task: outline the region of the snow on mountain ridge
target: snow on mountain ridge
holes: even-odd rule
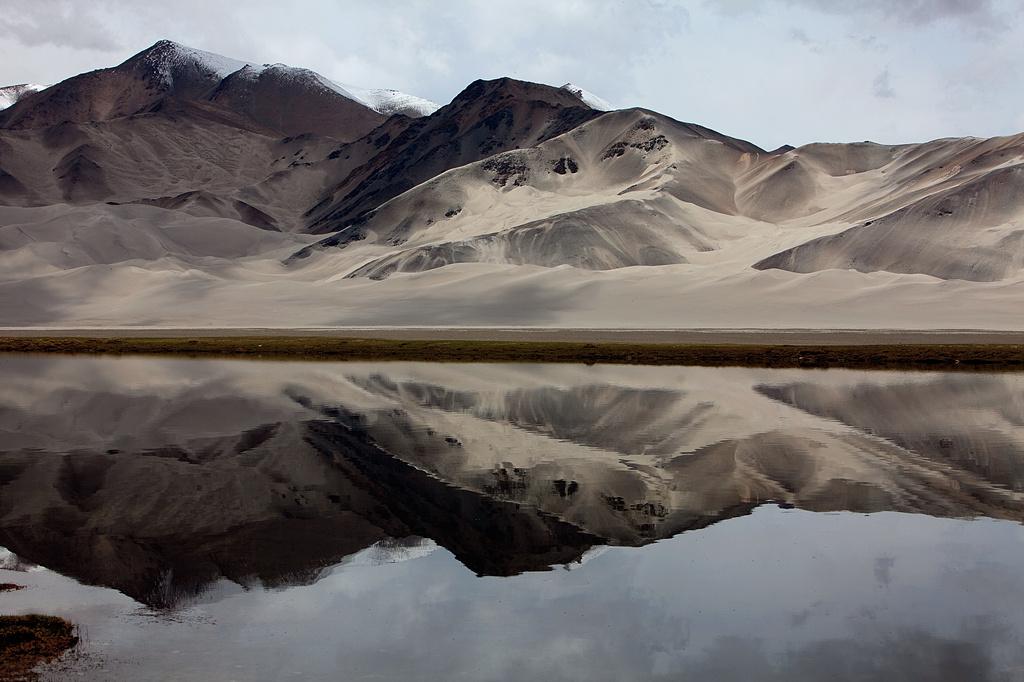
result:
[[[366,89],[348,85],[341,86],[357,99],[381,114],[388,115],[396,113],[402,113],[414,117],[427,116],[438,110],[442,106],[430,100],[391,89]]]
[[[163,83],[169,87],[173,86],[173,67],[181,67],[191,64],[204,68],[210,74],[223,79],[247,66],[259,69],[263,68],[258,65],[225,57],[221,55],[185,46],[171,41],[165,40],[157,43],[146,56],[146,63],[154,69],[160,76]]]
[[[440,105],[429,100],[390,89],[379,89],[363,88],[330,80],[315,72],[309,71],[313,76],[323,84],[341,95],[358,102],[384,115],[391,115],[395,113],[402,113],[415,117],[428,115],[439,109]]]
[[[170,41],[159,41],[147,56],[147,62],[160,76],[163,83],[169,87],[173,85],[173,72],[175,67],[181,67],[191,63],[222,80],[243,70],[251,77],[257,77],[267,69],[277,69],[295,78],[318,83],[328,89],[384,115],[401,113],[415,117],[429,115],[441,106],[425,99],[394,90],[363,88],[335,82],[309,69],[289,66],[281,63],[259,64],[237,60],[213,53],[189,47]]]
[[[45,89],[50,86],[34,84],[21,84],[3,87],[0,87],[0,111],[11,106],[24,96]]]
[[[561,88],[575,95],[585,104],[591,108],[600,111],[613,111],[619,108],[606,100],[572,83],[567,83]]]

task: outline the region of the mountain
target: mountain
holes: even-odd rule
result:
[[[734,165],[743,154],[765,153],[754,145],[642,110],[627,110],[592,118],[569,133],[459,167],[404,194],[401,201],[387,202],[353,226],[340,231],[313,247],[342,246],[357,236],[396,247],[393,253],[362,266],[349,274],[381,279],[395,272],[416,272],[461,262],[493,262],[552,267],[565,264],[590,270],[687,263],[686,253],[713,248],[706,233],[686,217],[686,203],[721,212],[735,212],[730,191],[721,189],[722,181],[710,174],[694,177],[695,157],[707,164]],[[529,205],[519,206],[513,222],[497,232],[492,219],[510,192],[519,186],[535,190]],[[452,232],[464,237],[458,241],[439,241]],[[564,196],[575,197],[571,205],[561,202]]]
[[[32,97],[21,96],[15,104],[0,112],[0,129],[39,129],[66,122],[81,123],[105,121],[145,112],[168,100],[208,102],[220,105],[284,136],[306,133],[315,133],[347,141],[367,133],[393,114],[424,115],[437,107],[431,102],[395,91],[356,89],[336,84],[311,71],[278,64],[258,65],[227,58],[167,41],[161,41],[115,67],[95,71],[68,79]]]
[[[399,92],[342,86],[306,69],[240,61],[162,41],[117,66],[77,76],[40,91],[17,90],[17,100],[0,113],[0,325],[205,325],[211,319],[228,326],[501,325],[604,327],[1021,328],[1017,310],[1024,295],[1024,137],[947,139],[915,144],[816,144],[765,151],[754,144],[641,108],[619,110],[575,84],[556,87],[504,78],[473,82],[443,107]]]
[[[90,202],[141,203],[169,208],[199,217],[223,217],[274,230],[295,211],[269,214],[237,196],[238,191],[276,171],[303,162],[312,147],[324,155],[340,142],[360,137],[394,116],[421,115],[437,107],[426,100],[390,90],[346,89],[313,72],[279,65],[259,66],[162,41],[115,67],[77,76],[31,96],[22,95],[16,104],[0,112],[0,127],[12,132],[0,135],[0,204],[28,206]]]

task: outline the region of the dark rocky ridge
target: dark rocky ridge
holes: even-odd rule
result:
[[[210,101],[243,114],[265,126],[288,136],[312,133],[346,141],[355,140],[380,125],[387,117],[344,97],[321,83],[315,73],[307,70],[273,65],[256,73],[250,68],[243,68],[224,79],[209,97]]]
[[[449,486],[380,450],[350,418],[348,426],[333,419],[300,424],[271,424],[217,443],[195,443],[195,448],[167,447],[139,452],[101,452],[51,453],[41,460],[29,453],[0,452],[0,484],[5,492],[0,508],[0,544],[23,558],[88,583],[110,586],[151,607],[168,608],[187,603],[223,577],[244,586],[274,587],[312,582],[323,569],[379,541],[416,535],[433,538],[479,575],[510,575],[573,561],[599,539],[564,522],[506,501]],[[56,495],[41,518],[16,513],[43,500],[31,490],[30,479],[41,476],[50,479]],[[139,500],[160,490],[161,511],[142,503],[119,517],[127,498]]]
[[[79,123],[107,121],[140,113],[158,111],[164,99],[186,102],[203,102],[210,113],[222,108],[260,127],[284,136],[310,132],[346,141],[358,139],[388,118],[334,91],[317,81],[313,72],[276,65],[254,75],[248,67],[224,77],[188,49],[169,41],[161,41],[117,66],[76,76],[37,93],[26,95],[9,108],[0,112],[0,129],[20,130],[46,128],[66,122]]]
[[[572,129],[602,114],[583,105],[578,98],[563,89],[504,78],[491,81],[475,81],[450,102],[429,117],[412,121],[392,119],[355,145],[371,146],[379,151],[330,190],[307,214],[310,231],[317,234],[354,229],[377,207],[408,190],[450,169],[487,158],[512,149],[531,147]],[[343,240],[347,237],[341,232],[337,239]]]

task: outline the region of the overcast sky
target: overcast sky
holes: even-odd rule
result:
[[[84,71],[115,65],[162,38],[247,61],[307,67],[337,81],[362,86],[395,88],[445,104],[474,79],[507,76],[555,85],[571,81],[622,107],[641,106],[768,147],[822,141],[914,142],[949,136],[994,136],[1024,132],[1024,1],[1012,0],[522,0],[504,3],[468,0],[312,0],[301,2],[190,0],[4,0],[0,20],[0,84],[53,83]]]

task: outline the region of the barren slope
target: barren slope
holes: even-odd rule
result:
[[[882,270],[899,273],[921,273],[944,279],[992,281],[1019,276],[1024,266],[1024,164],[1020,164],[1024,140],[1018,136],[997,142],[998,155],[986,150],[969,157],[967,169],[949,159],[932,170],[941,170],[952,163],[952,168],[938,181],[923,191],[914,186],[924,183],[909,181],[903,189],[905,206],[830,236],[819,238],[772,256],[755,264],[758,269],[780,268],[797,272],[810,272],[828,269],[854,269],[865,272]]]
[[[751,144],[641,110],[629,110],[606,114],[528,149],[512,150],[448,171],[389,201],[362,219],[292,258],[296,263],[313,253],[348,248],[350,252],[387,254],[361,266],[351,274],[381,279],[394,272],[416,272],[462,262],[530,264],[552,267],[565,264],[598,271],[638,265],[662,265],[687,262],[687,253],[717,249],[719,233],[712,226],[702,225],[701,214],[709,211],[735,216],[733,177],[749,156],[766,155]],[[343,256],[336,256],[338,270],[345,267]],[[361,256],[352,253],[352,263]]]

